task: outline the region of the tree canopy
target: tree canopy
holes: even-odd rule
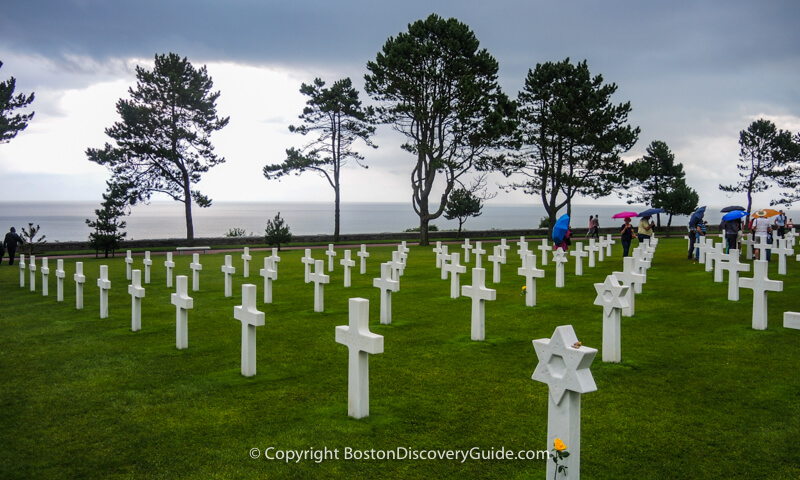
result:
[[[126,237],[127,233],[122,230],[126,227],[126,222],[120,219],[129,213],[130,200],[127,185],[116,184],[108,180],[106,193],[102,195],[103,201],[100,209],[95,210],[96,220],[85,219],[87,226],[93,230],[89,235],[89,244],[96,252],[103,251],[106,258],[120,248],[122,240]]]
[[[741,131],[739,140],[740,148],[739,159],[737,165],[740,179],[739,183],[728,185],[719,185],[720,190],[731,193],[745,193],[747,198],[747,204],[748,222],[752,207],[752,198],[753,194],[766,191],[772,181],[780,185],[791,186],[800,147],[793,139],[790,132],[778,129],[774,123],[765,119],[760,119],[751,123],[746,130]]]
[[[686,191],[674,198],[670,195],[681,183],[685,186],[685,175],[682,163],[675,163],[675,156],[664,141],[655,140],[647,147],[645,155],[625,167],[625,175],[628,180],[627,193],[628,203],[642,203],[657,208],[665,209],[665,202],[672,203]],[[657,221],[660,227],[660,214]]]
[[[18,113],[14,113],[14,111],[28,106],[34,101],[34,92],[29,95],[21,94],[14,95],[16,84],[16,80],[13,76],[7,80],[0,82],[0,144],[9,142],[12,139],[21,131],[27,127],[28,123],[34,116],[34,112],[26,114]],[[0,60],[0,69],[4,63]]]
[[[325,82],[318,78],[311,84],[302,84],[300,92],[309,97],[302,113],[299,117],[304,123],[299,126],[290,125],[288,130],[304,135],[314,132],[319,135],[300,149],[291,148],[286,150],[287,157],[284,163],[264,166],[263,172],[267,179],[278,179],[293,172],[298,175],[306,171],[316,172],[326,179],[335,192],[334,241],[338,241],[340,232],[340,180],[341,170],[349,159],[354,159],[358,165],[367,168],[362,162],[365,158],[353,148],[356,141],[361,140],[368,146],[376,148],[370,138],[375,132],[375,111],[373,107],[362,107],[358,90],[353,87],[350,77],[336,81],[331,88],[324,88]]]
[[[229,117],[221,118],[216,115],[216,103],[221,92],[212,92],[213,84],[205,66],[196,70],[190,62],[174,53],[156,55],[153,71],[136,66],[137,86],[129,89],[130,100],[120,99],[115,108],[122,119],[104,132],[115,141],[116,146],[106,143],[103,149],[88,148],[87,153],[89,160],[108,167],[114,183],[131,185],[130,193],[135,202],[149,200],[154,193],[162,193],[184,204],[187,238],[191,242],[194,238],[192,218],[192,201],[202,208],[210,206],[211,200],[192,187],[200,181],[201,174],[226,160],[215,154],[209,136],[229,123]]]
[[[428,18],[409,25],[408,30],[388,39],[374,61],[367,62],[366,91],[383,106],[379,110],[382,122],[390,124],[408,140],[401,147],[416,157],[411,173],[412,205],[420,220],[420,244],[428,244],[428,222],[442,215],[457,179],[475,167],[480,170],[495,168],[503,158],[493,153],[504,137],[511,134],[515,125],[514,105],[501,90],[497,81],[498,63],[480,43],[468,26],[453,18],[446,20],[432,13]],[[442,189],[437,205],[431,205],[432,196],[435,186]]]
[[[457,238],[461,235],[463,225],[469,217],[476,217],[482,214],[483,203],[481,199],[468,189],[461,187],[453,190],[450,195],[444,214],[445,218],[449,220],[457,219],[459,223],[459,228],[457,234]]]
[[[572,198],[578,194],[596,198],[610,194],[622,181],[623,163],[619,155],[630,149],[636,142],[640,129],[626,124],[631,107],[629,102],[612,105],[611,98],[618,88],[615,84],[604,84],[602,75],[591,76],[586,61],[573,65],[568,58],[562,62],[537,64],[536,68],[528,72],[523,90],[518,95],[520,125],[515,143],[519,148],[514,168],[505,170],[507,175],[515,173],[522,176],[522,181],[511,182],[511,188],[521,189],[527,193],[540,196],[552,230],[560,209],[567,205],[569,215]]]

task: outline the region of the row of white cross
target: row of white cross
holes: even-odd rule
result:
[[[774,238],[775,244],[766,244],[766,237],[761,236],[754,240],[750,234],[744,236],[741,243],[748,248],[747,254],[751,259],[753,250],[757,249],[762,252],[760,259],[753,262],[753,278],[740,278],[739,273],[750,271],[750,265],[739,262],[740,254],[739,249],[731,249],[724,254],[724,242],[716,243],[710,237],[700,237],[696,244],[699,251],[698,261],[704,264],[705,271],[714,273],[714,281],[721,284],[724,280],[724,272],[728,271],[728,301],[739,301],[739,288],[748,288],[753,290],[752,329],[765,330],[768,325],[768,291],[779,292],[783,290],[783,282],[769,279],[768,274],[767,250],[778,256],[778,275],[786,275],[787,267],[786,257],[793,255],[796,234],[793,229],[783,238]],[[784,326],[790,328],[797,313],[793,312],[784,312]],[[800,262],[800,254],[795,258]]]

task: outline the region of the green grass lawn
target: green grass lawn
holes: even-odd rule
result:
[[[392,247],[371,247],[366,276],[353,269],[353,287],[344,289],[340,260],[325,291],[325,313],[313,313],[313,285],[303,284],[302,250],[282,251],[273,304],[262,304],[263,279],[257,275],[267,252],[251,252],[250,279],[243,278],[240,255],[235,255],[234,297],[223,298],[222,255],[202,255],[201,292],[190,292],[195,304],[189,315],[189,349],[175,349],[175,313],[165,281],[164,256],[156,256],[143,304],[142,331],[131,332],[131,305],[123,255],[113,259],[84,259],[85,310],[75,310],[74,259],[66,260],[65,302],[56,303],[55,258],[50,257],[50,296],[42,297],[38,271],[36,294],[20,287],[18,267],[0,266],[0,380],[0,478],[499,478],[545,478],[545,460],[344,460],[345,450],[414,450],[546,450],[547,386],[530,378],[538,361],[531,340],[550,337],[557,325],[572,324],[582,344],[602,350],[602,307],[593,305],[596,284],[622,265],[619,243],[613,257],[575,277],[573,256],[567,266],[566,287],[557,289],[552,261],[537,284],[537,307],[525,307],[515,247],[503,269],[496,300],[486,305],[486,342],[470,340],[470,298],[450,299],[450,281],[441,281],[430,247],[412,247],[400,291],[393,295],[393,324],[379,324],[379,290],[371,286],[382,262],[390,260]],[[770,278],[784,281],[784,292],[769,294],[769,329],[751,330],[752,291],[742,289],[740,302],[727,301],[727,283],[713,283],[713,275],[685,257],[686,240],[670,239],[660,243],[633,318],[622,318],[622,364],[603,364],[600,351],[591,368],[598,390],[582,397],[582,474],[587,479],[800,479],[800,331],[782,328],[783,311],[800,311],[800,263],[790,258],[787,276],[778,276],[775,257],[770,266]],[[347,416],[347,348],[334,342],[335,326],[348,324],[348,298],[361,297],[370,300],[370,330],[384,336],[384,354],[370,356],[370,416],[357,421]],[[258,284],[258,308],[265,313],[266,325],[258,328],[257,376],[247,379],[240,374],[241,324],[232,317],[244,283]],[[279,450],[339,450],[339,460],[287,462],[264,459],[269,447],[272,456]],[[101,264],[110,265],[110,318],[101,320],[96,280]],[[177,274],[190,275],[191,256],[175,256]],[[462,285],[471,283],[470,273],[462,276]],[[250,458],[255,447],[261,458]]]

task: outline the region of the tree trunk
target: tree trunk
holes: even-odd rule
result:
[[[340,191],[337,177],[337,183],[334,188],[335,192],[335,211],[334,230],[333,241],[338,243],[340,236]]]
[[[671,225],[672,217],[674,217],[670,214],[668,218],[667,228],[669,228]]]
[[[185,196],[184,204],[185,210],[185,214],[187,234],[187,245],[191,247],[194,243],[194,237],[193,226],[192,213],[191,202],[192,204],[191,196],[188,191]]]
[[[424,216],[420,216],[420,246],[429,246],[428,231],[428,224],[429,220]]]

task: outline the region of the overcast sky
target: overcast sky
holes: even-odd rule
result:
[[[685,168],[688,184],[699,192],[702,204],[716,205],[745,202],[743,197],[728,198],[718,190],[718,184],[737,182],[738,134],[757,118],[769,118],[780,128],[800,132],[800,2],[795,0],[731,1],[602,1],[482,0],[385,2],[373,0],[322,1],[216,0],[142,0],[123,2],[100,0],[30,0],[4,2],[0,25],[0,79],[16,76],[18,93],[35,92],[34,117],[28,129],[0,148],[0,200],[101,200],[108,172],[86,159],[85,150],[106,143],[105,129],[118,120],[114,105],[135,83],[135,65],[152,66],[154,54],[174,52],[187,57],[196,66],[206,65],[220,95],[218,114],[231,117],[229,126],[211,136],[218,153],[228,161],[207,174],[197,187],[216,201],[333,200],[333,192],[325,180],[312,174],[269,182],[261,174],[262,165],[283,161],[285,148],[303,145],[303,137],[288,132],[288,125],[297,123],[305,101],[298,91],[301,83],[320,77],[329,84],[348,75],[360,89],[367,66],[389,37],[407,30],[408,24],[434,13],[464,21],[500,64],[500,85],[513,98],[520,91],[527,71],[543,61],[587,60],[590,71],[619,86],[613,102],[632,102],[631,124],[642,128],[638,143],[624,158],[630,161],[641,156],[653,140],[665,141]],[[349,165],[343,173],[343,201],[409,201],[412,160],[389,127],[381,127],[374,139],[378,150],[362,148],[369,170]],[[495,203],[538,203],[538,197],[501,192]],[[611,197],[603,203],[620,203]]]

